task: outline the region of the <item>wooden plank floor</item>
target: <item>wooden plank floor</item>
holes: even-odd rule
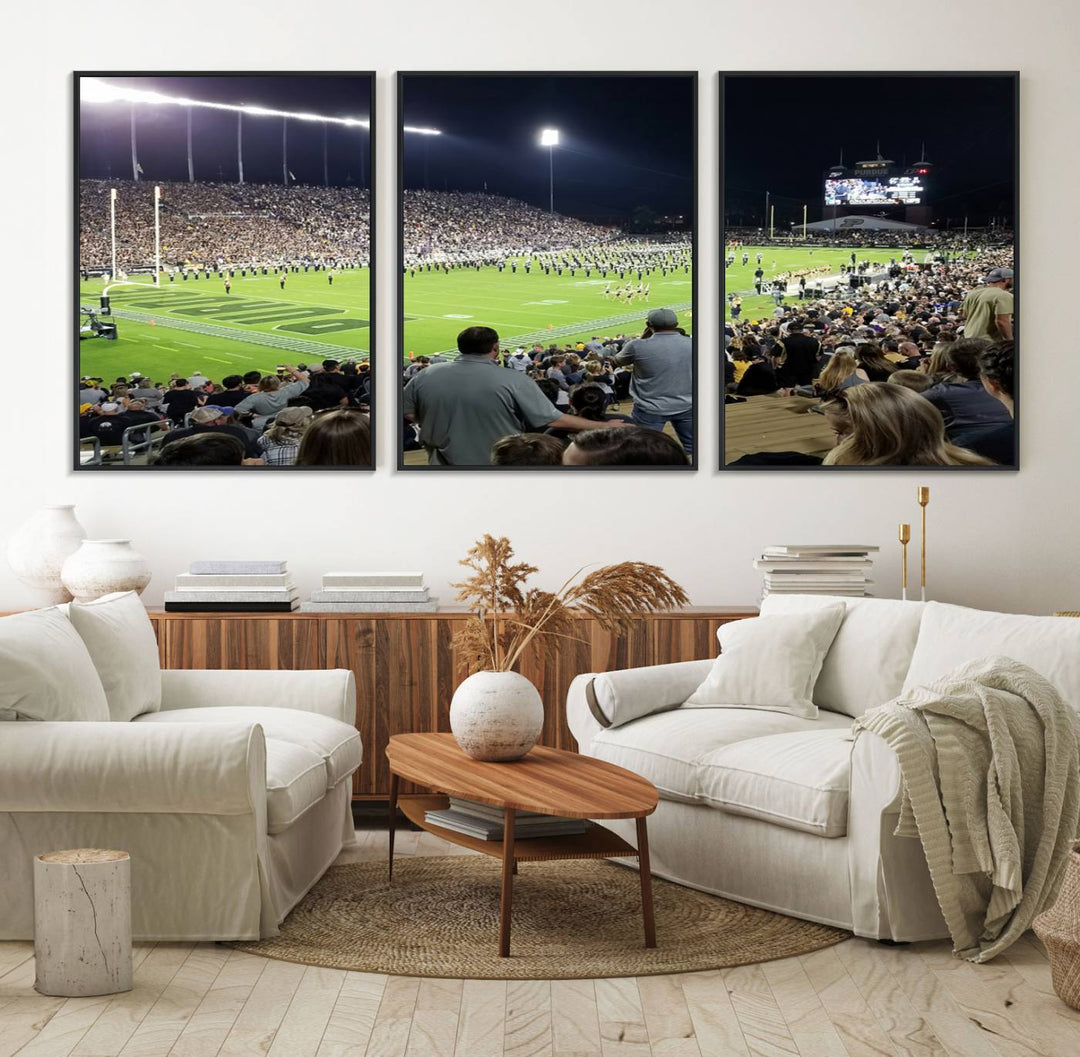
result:
[[[474,981],[417,979],[301,966],[263,959],[212,944],[164,943],[136,947],[134,990],[120,996],[78,999],[47,998],[33,991],[33,952],[31,943],[0,943],[0,1057],[365,1057],[1077,1057],[1080,1053],[1080,1015],[1054,997],[1045,951],[1031,934],[989,965],[979,966],[955,960],[944,942],[890,948],[856,939],[808,955],[725,970],[656,977],[560,981]],[[475,854],[425,833],[399,833],[399,855]],[[386,857],[386,833],[365,829],[339,862]]]
[[[794,451],[823,457],[835,444],[834,436],[823,415],[809,413],[808,408],[819,402],[815,399],[797,397],[756,396],[747,398],[745,403],[724,405],[725,461],[729,463],[746,454],[761,452]]]

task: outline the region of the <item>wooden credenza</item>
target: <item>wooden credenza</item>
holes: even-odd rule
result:
[[[354,778],[354,798],[387,798],[390,778],[384,751],[391,735],[406,732],[449,731],[449,705],[454,690],[467,673],[451,642],[467,612],[448,609],[422,614],[204,614],[151,612],[164,667],[191,669],[281,669],[348,668],[355,674],[358,694],[356,724],[364,742],[364,763]],[[691,607],[680,611],[645,615],[635,621],[631,633],[622,638],[607,634],[591,619],[578,619],[578,640],[528,649],[519,670],[539,688],[546,710],[542,744],[574,750],[577,746],[565,722],[565,699],[570,682],[578,674],[706,658],[717,654],[716,628],[727,622],[758,615],[754,607]],[[414,791],[404,782],[401,793]]]

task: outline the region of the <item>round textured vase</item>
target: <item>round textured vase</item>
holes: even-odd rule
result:
[[[470,676],[462,682],[453,695],[449,716],[451,729],[462,750],[471,757],[484,761],[511,761],[525,756],[537,742],[543,726],[544,714],[543,702],[538,691],[528,679],[516,672],[481,671]]]
[[[87,533],[76,518],[73,505],[43,506],[9,538],[6,559],[18,579],[43,597],[44,604],[56,604],[71,601],[72,597],[61,581],[61,570],[65,560],[79,549]]]
[[[84,540],[81,548],[64,562],[61,575],[64,585],[77,602],[88,602],[108,594],[133,590],[140,594],[151,580],[151,571],[147,560],[132,548],[130,540],[115,539],[111,540]]]

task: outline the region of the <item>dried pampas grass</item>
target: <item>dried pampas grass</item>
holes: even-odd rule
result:
[[[508,538],[484,535],[460,563],[474,574],[455,586],[458,590],[457,600],[469,602],[474,611],[454,640],[470,672],[479,670],[510,671],[530,642],[539,636],[575,638],[572,632],[575,613],[582,613],[596,620],[606,630],[625,634],[633,618],[641,613],[684,606],[689,600],[682,588],[657,566],[641,562],[624,562],[598,569],[578,578],[583,570],[579,570],[554,593],[525,587],[526,580],[539,570],[529,564],[512,562],[513,549]]]

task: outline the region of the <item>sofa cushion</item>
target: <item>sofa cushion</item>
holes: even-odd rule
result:
[[[111,717],[104,689],[87,648],[66,616],[56,606],[0,618],[0,718],[51,721],[71,720],[106,721]]]
[[[810,611],[746,619],[723,624],[717,631],[721,651],[707,677],[685,702],[685,707],[711,707],[767,709],[814,719],[818,710],[811,697],[824,660],[846,611],[841,603]]]
[[[817,719],[809,719],[780,712],[744,709],[703,709],[682,708],[648,716],[621,727],[598,731],[588,747],[591,755],[641,775],[653,783],[663,799],[692,803],[707,803],[702,777],[702,762],[717,750],[742,741],[793,732],[819,731],[824,728],[850,731],[851,718],[826,711],[819,712]]]
[[[995,655],[1002,655],[1031,667],[1053,684],[1067,703],[1080,712],[1080,619],[1045,616],[1017,615],[983,611],[954,605],[932,602],[927,604],[911,664],[903,688],[903,693],[936,680],[967,662]]]
[[[803,595],[768,595],[762,603],[761,614],[766,615],[804,612],[840,602],[845,606],[844,618],[826,656],[812,698],[818,707],[856,717],[868,709],[889,701],[901,692],[914,652],[925,607],[923,603],[885,599]]]
[[[845,836],[847,828],[851,754],[853,743],[848,724],[842,727],[823,730],[799,731],[748,739],[715,749],[700,759],[699,768],[702,797],[713,807],[829,838]]]
[[[87,648],[104,688],[113,721],[129,721],[139,714],[158,710],[161,702],[161,681],[158,643],[145,608],[135,591],[105,596],[89,603],[72,602],[68,607],[68,617]]]
[[[331,788],[358,768],[362,761],[362,745],[359,733],[352,727],[340,721],[315,713],[293,709],[251,706],[218,706],[208,703],[207,707],[169,710],[139,716],[137,722],[222,723],[248,722],[261,724],[267,739],[287,741],[316,753],[325,762],[325,788]]]
[[[266,737],[266,782],[267,830],[272,835],[287,828],[306,811],[326,796],[325,763],[321,756],[312,750],[285,740]]]
[[[695,691],[712,668],[712,660],[664,664],[597,674],[586,690],[594,717],[605,726],[616,727],[649,714],[680,706]]]

